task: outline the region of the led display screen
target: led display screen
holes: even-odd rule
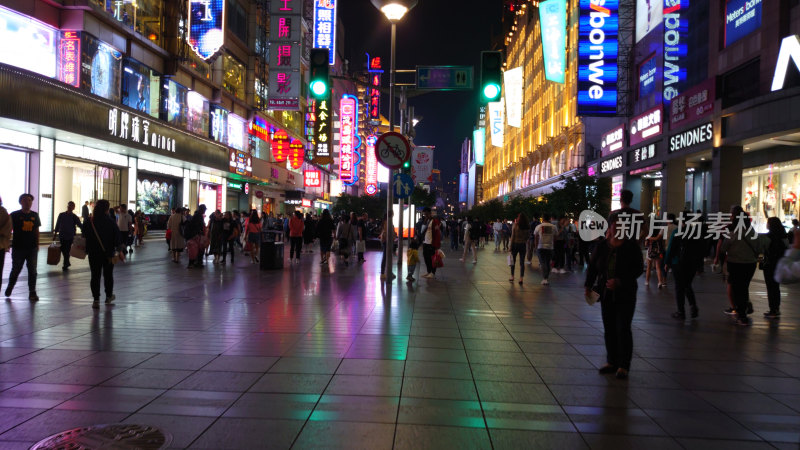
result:
[[[669,0],[637,0],[636,19],[636,42],[638,42],[658,26],[663,21],[663,11],[664,1],[671,1]]]
[[[475,164],[480,165],[484,165],[485,155],[485,128],[479,128],[473,131],[473,147],[475,158]]]
[[[162,85],[163,113],[162,119],[177,127],[184,128],[187,126],[187,99],[188,89],[181,85],[171,80],[165,80]]]
[[[35,72],[48,77],[56,77],[56,46],[58,35],[56,30],[35,20],[7,9],[0,7],[0,42],[4,43],[0,48],[0,62]]]
[[[200,94],[194,91],[189,91],[187,94],[187,129],[193,132],[207,137],[209,133],[209,103],[207,99]]]
[[[213,104],[210,109],[210,133],[209,138],[227,145],[228,137],[228,117],[229,113],[227,110]]]
[[[329,64],[334,65],[336,26],[336,0],[314,0],[314,31],[313,38],[314,48],[324,48],[329,50]]]
[[[81,36],[81,55],[80,85],[84,90],[117,103],[120,103],[120,91],[122,68],[122,55],[118,50],[82,31]]]
[[[601,6],[597,0],[580,0],[579,36],[578,41],[578,116],[614,116],[617,111],[617,89],[618,67],[617,60],[619,48],[618,40],[619,26],[618,8],[619,0],[606,0]]]
[[[222,46],[224,42],[224,33],[223,26],[225,18],[224,16],[226,0],[189,0],[189,45],[196,54],[205,60],[211,59]]]
[[[639,98],[645,97],[651,94],[655,91],[656,82],[656,73],[657,69],[655,56],[652,56],[640,65],[639,70]]]
[[[150,68],[131,59],[126,59],[123,65],[121,98],[122,96],[122,104],[155,117],[158,117],[160,75],[152,70]]]
[[[667,104],[681,92],[687,76],[687,66],[689,27],[688,12],[689,0],[666,0],[664,11],[664,72],[663,99]]]
[[[728,46],[756,30],[761,27],[762,4],[762,0],[728,0],[726,4],[725,29],[725,45]]]

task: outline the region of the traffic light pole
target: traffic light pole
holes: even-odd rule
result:
[[[394,170],[390,170],[389,175],[390,175],[387,193],[387,203],[385,247],[385,263],[384,272],[387,283],[391,283],[392,277],[392,260],[394,243],[392,238],[393,232],[393,224],[391,219],[391,215],[393,206],[393,180]],[[395,63],[396,41],[396,24],[393,20],[391,23],[391,48],[389,81],[390,93],[390,106],[389,115],[390,131],[394,131],[395,105]]]

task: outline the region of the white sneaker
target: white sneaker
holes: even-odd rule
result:
[[[545,280],[542,280],[541,284],[544,285],[549,285],[549,281],[547,279],[543,279]]]
[[[472,263],[475,264],[477,263],[477,260],[473,260]]]
[[[530,265],[531,263],[531,261],[525,261],[526,266],[527,265]]]
[[[464,258],[460,258],[459,260],[460,262],[464,262]]]

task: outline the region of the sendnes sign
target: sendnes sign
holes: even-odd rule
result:
[[[617,114],[618,43],[619,23],[618,11],[619,0],[580,0],[580,10],[578,48],[578,116],[612,116]]]

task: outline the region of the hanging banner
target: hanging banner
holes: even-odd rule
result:
[[[480,166],[484,165],[485,159],[485,128],[479,128],[473,131],[473,151],[475,165],[476,164]]]
[[[619,18],[618,14],[619,0],[605,0],[602,5],[597,0],[579,0],[580,9],[578,43],[578,72],[577,115],[582,116],[615,116],[617,112],[617,89],[619,44],[618,40],[619,26]]]
[[[523,83],[523,67],[518,67],[504,72],[504,85],[505,96],[507,124],[514,127],[520,128],[522,119]]]
[[[558,83],[565,83],[566,58],[566,28],[567,24],[566,9],[566,0],[549,0],[539,4],[539,10],[541,26],[541,36],[546,79]]]
[[[668,0],[663,10],[664,22],[664,74],[663,93],[664,103],[667,104],[681,92],[687,76],[687,62],[688,48],[687,44],[689,33],[689,25],[688,16],[689,0]]]
[[[226,0],[190,0],[188,20],[189,37],[188,42],[191,49],[203,60],[207,60],[214,56],[224,44],[224,36],[225,10]]]
[[[281,0],[270,2],[270,40],[268,109],[277,110],[289,110],[296,111],[300,109],[301,79],[300,66],[301,60],[302,12],[303,0]]]
[[[340,100],[340,150],[339,154],[340,158],[340,178],[344,184],[349,185],[355,182],[356,178],[355,167],[356,161],[355,150],[357,146],[356,143],[357,124],[358,104],[356,97],[346,94]]]
[[[414,184],[421,183],[432,182],[433,164],[433,148],[426,146],[417,146],[412,151],[411,161],[412,171],[412,177]]]
[[[277,162],[282,162],[286,161],[289,155],[289,148],[290,140],[287,132],[283,130],[278,130],[273,133],[271,142],[273,159]]]
[[[297,169],[301,168],[304,160],[305,147],[301,140],[293,139],[289,145],[289,154],[288,158],[291,169]]]
[[[491,133],[491,143],[493,146],[502,148],[504,144],[504,130],[505,126],[504,119],[504,102],[502,98],[499,102],[492,102],[488,103],[490,127]]]
[[[373,135],[367,136],[366,157],[366,165],[365,170],[366,174],[365,189],[366,194],[372,196],[378,194],[378,165],[375,150],[375,144],[377,140],[377,136]]]
[[[315,118],[313,127],[314,143],[312,161],[318,164],[328,164],[332,162],[331,145],[332,140],[331,136],[332,118],[329,99],[315,102]]]
[[[324,48],[329,50],[329,64],[333,66],[335,57],[336,17],[336,0],[314,0],[314,20],[313,43],[313,48]]]

